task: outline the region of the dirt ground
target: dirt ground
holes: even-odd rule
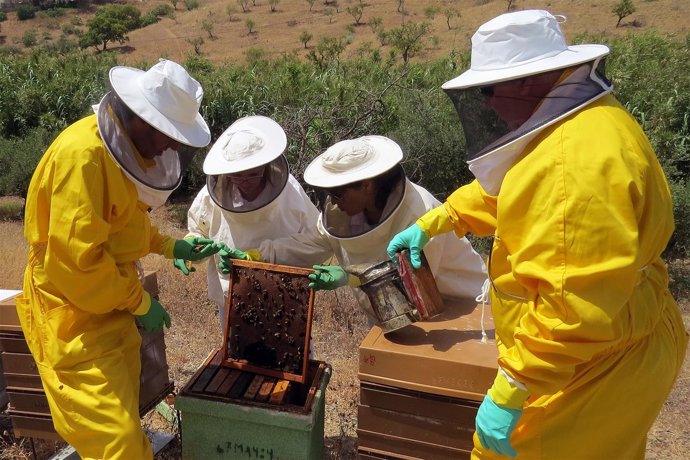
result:
[[[315,1],[311,10],[308,2],[301,0],[280,0],[273,13],[267,0],[249,2],[249,11],[244,13],[237,2],[225,0],[201,0],[197,9],[186,10],[183,1],[178,1],[174,19],[164,18],[160,22],[129,33],[129,40],[123,44],[110,44],[109,48],[120,50],[120,63],[134,65],[143,61],[151,62],[161,57],[180,61],[195,51],[191,40],[201,38],[205,41],[200,47],[201,54],[216,63],[244,61],[247,49],[261,49],[267,57],[276,57],[288,53],[304,56],[324,37],[346,37],[350,43],[344,55],[353,57],[362,46],[380,47],[376,34],[367,24],[373,18],[380,18],[384,29],[398,27],[404,22],[431,22],[431,30],[423,50],[414,60],[424,60],[446,55],[453,50],[462,51],[468,48],[472,34],[480,24],[497,15],[506,12],[508,2],[504,0],[419,0],[399,2],[395,0],[367,0],[358,26],[348,10],[360,3],[356,0],[339,0],[338,12],[329,9],[322,0]],[[636,12],[622,20],[620,27],[616,27],[617,17],[610,11],[620,0],[555,0],[545,1],[513,0],[513,9],[545,8],[553,13],[567,16],[567,21],[561,26],[569,39],[582,33],[613,35],[642,32],[652,30],[684,38],[689,31],[690,2],[674,0],[635,0]],[[99,5],[95,4],[91,8],[73,12],[58,18],[37,17],[27,21],[17,21],[15,13],[8,14],[8,20],[0,24],[0,44],[22,47],[21,38],[28,29],[35,30],[39,42],[56,40],[64,33],[62,27],[78,15],[82,23],[78,28],[85,30],[87,20]],[[170,4],[170,0],[127,0],[146,14],[159,4]],[[313,36],[306,48],[299,36],[306,31]],[[444,12],[450,9],[460,13],[448,21]],[[250,34],[246,23],[249,19],[255,24]],[[209,33],[202,27],[205,21],[212,26]],[[436,8],[436,13],[429,13],[429,7]],[[389,47],[380,48],[387,55]],[[399,10],[399,3],[405,5]]]

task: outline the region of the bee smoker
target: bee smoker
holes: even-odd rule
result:
[[[367,295],[378,324],[385,334],[402,328],[415,322],[425,320],[443,311],[444,307],[443,301],[424,255],[422,253],[422,267],[416,270],[411,267],[407,250],[398,254],[398,265],[388,260],[373,264],[366,264],[347,267],[348,271],[359,277],[361,283],[360,288]]]

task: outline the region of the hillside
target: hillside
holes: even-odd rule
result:
[[[368,0],[358,24],[348,10],[360,3],[354,0],[340,0],[337,12],[322,0],[314,1],[312,8],[306,0],[279,0],[273,12],[269,0],[246,1],[248,12],[243,12],[239,2],[234,0],[198,0],[199,8],[187,10],[183,1],[177,1],[174,19],[164,18],[158,23],[130,32],[128,41],[122,45],[115,43],[108,47],[122,51],[122,63],[134,64],[144,60],[151,61],[161,56],[181,61],[195,50],[190,40],[200,37],[205,41],[199,48],[202,55],[216,63],[244,61],[247,50],[258,47],[268,56],[279,56],[285,53],[296,53],[303,56],[324,37],[347,37],[350,43],[345,54],[353,57],[362,46],[381,47],[383,53],[388,53],[388,47],[382,47],[368,23],[372,18],[380,18],[382,27],[387,30],[398,27],[404,22],[431,22],[431,30],[425,40],[424,50],[413,59],[430,59],[455,51],[467,50],[471,35],[481,23],[506,11],[507,0],[419,0],[402,2],[397,0]],[[540,1],[518,0],[513,3],[517,9],[544,8],[568,18],[562,27],[570,40],[582,33],[612,36],[629,33],[638,33],[651,30],[684,38],[690,31],[687,19],[690,15],[690,2],[673,0],[635,0],[636,11],[622,20],[620,27],[616,27],[617,17],[610,11],[619,0],[562,0]],[[28,29],[36,31],[38,43],[57,39],[65,34],[64,25],[82,22],[75,27],[85,30],[87,20],[99,5],[94,4],[88,8],[70,11],[65,16],[50,18],[40,14],[32,20],[18,21],[15,13],[8,13],[8,20],[1,24],[0,44],[24,48],[21,38]],[[170,0],[129,1],[145,13],[162,4],[171,4]],[[306,31],[313,35],[306,48],[299,36]],[[448,19],[444,13],[448,9],[459,12],[460,16]],[[254,22],[252,33],[248,33],[247,20]],[[205,21],[211,24],[210,33],[201,26]],[[436,8],[437,13],[429,15],[429,8]],[[403,7],[399,13],[398,5],[402,3]]]

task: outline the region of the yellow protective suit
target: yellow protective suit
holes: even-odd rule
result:
[[[520,459],[610,459],[645,458],[646,435],[671,389],[683,360],[688,340],[677,305],[669,292],[667,270],[660,257],[674,229],[671,198],[665,176],[640,126],[610,94],[546,129],[527,146],[526,154],[507,172],[498,197],[488,196],[476,181],[455,191],[444,204],[457,235],[469,232],[482,236],[495,234],[488,270],[493,283],[491,300],[501,367],[512,377],[526,386],[530,394],[511,439]],[[495,458],[497,454],[483,449],[475,434],[473,458]]]
[[[26,200],[25,237],[29,244],[29,259],[24,278],[24,295],[17,300],[17,309],[25,336],[39,370],[57,432],[74,447],[82,459],[152,459],[151,447],[141,427],[138,411],[141,338],[136,328],[133,314],[145,314],[150,306],[151,300],[138,279],[135,261],[152,251],[171,258],[175,240],[161,235],[150,224],[145,205],[139,202],[135,186],[123,173],[104,147],[93,115],[76,122],[61,133],[45,153],[33,175]]]

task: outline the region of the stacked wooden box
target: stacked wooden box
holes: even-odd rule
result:
[[[495,377],[497,370],[497,351],[493,336],[493,322],[488,305],[485,314],[485,327],[489,335],[487,343],[481,342],[481,305],[446,301],[445,311],[427,321],[417,322],[402,329],[384,335],[382,330],[375,326],[361,343],[359,364],[360,400],[358,411],[358,455],[364,459],[448,459],[469,458],[473,443],[474,421],[480,403]]]
[[[16,311],[15,297],[0,301],[0,358],[6,383],[10,406],[9,412],[12,422],[15,436],[58,440],[62,440],[54,429],[46,395],[43,389],[37,366],[30,352],[22,331]],[[141,353],[142,363],[140,398],[140,411],[142,415],[150,410],[168,394],[173,391],[174,385],[169,379],[163,332],[150,333],[140,330],[142,337]],[[156,271],[145,272],[144,287],[152,296],[158,296],[158,288]]]

